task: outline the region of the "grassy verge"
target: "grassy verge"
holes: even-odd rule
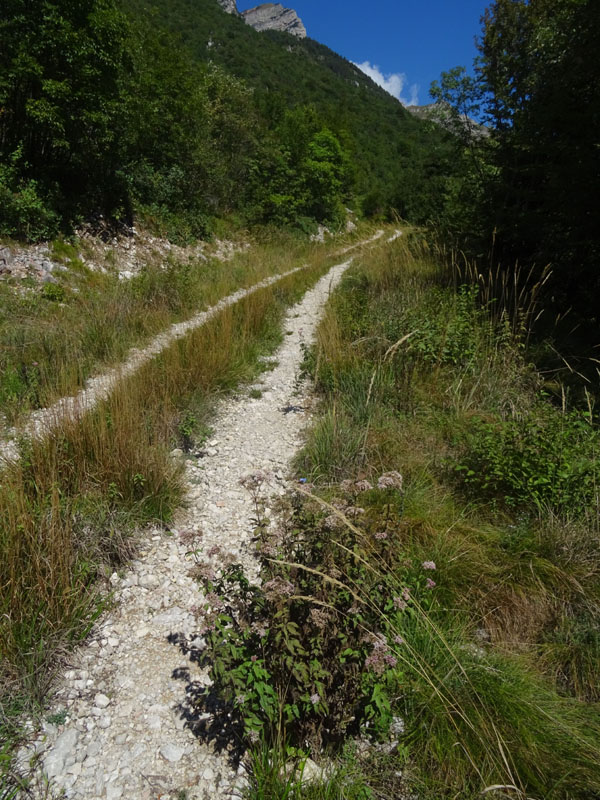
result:
[[[205,428],[214,397],[261,371],[260,355],[272,351],[280,339],[280,320],[285,307],[294,302],[332,263],[332,259],[316,252],[307,268],[255,293],[219,314],[215,319],[175,343],[120,384],[110,397],[75,423],[64,422],[48,440],[21,443],[21,460],[5,469],[0,476],[0,724],[3,739],[17,740],[19,716],[38,707],[52,680],[54,666],[60,653],[84,637],[107,599],[100,578],[110,575],[128,556],[135,543],[135,530],[147,523],[166,523],[182,498],[181,470],[169,455],[174,445],[184,447]]]
[[[93,272],[82,263],[74,246],[61,242],[55,243],[53,258],[69,267],[65,272],[55,274],[56,282],[37,287],[23,282],[12,285],[0,281],[0,424],[14,424],[32,409],[48,406],[63,396],[75,393],[90,375],[122,360],[131,346],[141,346],[153,335],[205,308],[239,288],[245,288],[270,275],[283,273],[320,253],[333,249],[332,244],[316,245],[291,235],[266,233],[253,246],[226,263],[216,259],[148,264],[139,275],[122,282],[114,269],[103,273]],[[358,239],[360,234],[356,232],[349,239]]]
[[[305,485],[289,501],[280,530],[259,521],[263,584],[252,588],[235,566],[207,587],[222,598],[207,614],[205,627],[216,683],[248,741],[255,743],[249,798],[402,798],[474,798],[480,796],[571,800],[600,797],[600,708],[600,554],[598,428],[591,405],[582,411],[551,405],[540,376],[529,363],[521,324],[482,309],[475,287],[457,286],[422,245],[401,240],[375,249],[347,274],[334,296],[306,365],[322,398],[320,413],[296,466]],[[329,757],[332,775],[310,787],[297,776],[286,780],[277,764]]]

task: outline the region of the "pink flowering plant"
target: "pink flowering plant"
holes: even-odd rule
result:
[[[318,752],[340,746],[346,737],[364,733],[381,740],[385,739],[406,686],[406,668],[416,617],[434,605],[436,594],[431,583],[435,565],[431,561],[420,563],[408,558],[395,527],[383,513],[371,514],[368,508],[354,516],[348,513],[348,496],[335,503],[323,503],[303,492],[292,499],[284,529],[258,542],[257,549],[261,564],[261,585],[252,585],[238,564],[203,582],[207,602],[199,618],[214,687],[248,737],[259,734],[268,740],[282,720],[289,744]],[[389,491],[388,485],[380,489],[360,484],[359,493]],[[341,523],[334,526],[331,516]]]

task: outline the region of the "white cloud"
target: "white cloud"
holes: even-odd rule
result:
[[[355,63],[356,66],[373,80],[377,84],[390,94],[400,101],[404,105],[418,105],[418,85],[414,84],[409,87],[407,85],[407,76],[403,73],[398,73],[384,74],[377,65],[373,65],[368,61],[359,64]],[[411,94],[409,98],[403,96],[403,92],[407,88]]]

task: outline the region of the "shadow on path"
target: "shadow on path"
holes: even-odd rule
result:
[[[222,700],[212,687],[206,687],[198,681],[191,680],[190,670],[186,668],[178,668],[173,672],[172,677],[185,683],[185,698],[178,706],[180,717],[198,740],[205,744],[211,745],[215,753],[226,754],[229,762],[233,767],[237,768],[246,750],[246,745],[243,737],[244,727],[243,720],[239,710]],[[171,644],[178,647],[181,653],[198,666],[205,667],[211,663],[203,648],[192,645],[195,639],[180,633],[172,633],[166,638]]]

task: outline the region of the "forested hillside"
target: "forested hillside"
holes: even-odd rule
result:
[[[212,219],[235,214],[246,224],[268,223],[306,228],[317,222],[342,223],[348,204],[368,214],[394,211],[416,222],[424,222],[439,213],[444,182],[453,169],[449,137],[436,127],[419,122],[352,64],[316,42],[276,33],[260,34],[221,9],[216,0],[90,0],[74,5],[54,1],[32,7],[23,0],[10,0],[0,28],[5,46],[0,57],[0,190],[3,199],[0,234],[30,239],[51,236],[96,213],[131,221],[136,214],[172,238],[187,239],[210,234]]]

